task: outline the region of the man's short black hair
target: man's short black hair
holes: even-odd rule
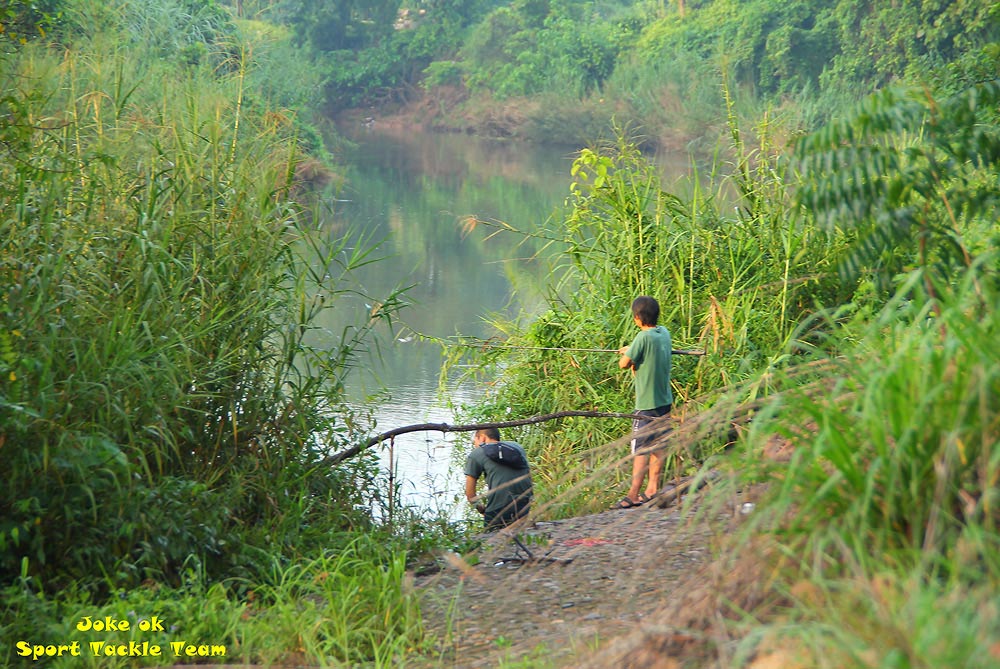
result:
[[[653,297],[645,296],[639,296],[632,302],[632,312],[634,316],[638,317],[643,326],[653,326],[657,325],[660,309],[658,302]]]
[[[482,434],[492,441],[500,441],[500,432],[498,428],[491,428],[478,429],[477,434]]]

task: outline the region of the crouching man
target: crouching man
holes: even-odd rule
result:
[[[498,428],[487,428],[476,432],[473,439],[473,448],[466,459],[465,468],[466,482],[465,491],[467,499],[484,516],[485,530],[491,532],[507,526],[528,513],[532,497],[532,481],[526,454],[522,446],[514,442],[501,442]],[[482,495],[477,495],[477,481],[485,474],[487,491]]]

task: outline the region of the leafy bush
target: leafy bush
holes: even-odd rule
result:
[[[500,99],[552,91],[569,92],[577,98],[600,88],[613,71],[620,50],[622,34],[614,24],[601,20],[592,20],[566,7],[554,8],[540,19],[532,19],[530,7],[526,6],[519,11],[516,7],[499,7],[473,30],[460,52],[468,71],[467,83],[472,91],[489,91]]]
[[[105,574],[121,586],[151,578],[175,583],[189,558],[213,576],[253,572],[263,550],[303,551],[329,540],[329,533],[367,522],[354,508],[373,479],[369,463],[331,473],[313,468],[327,449],[347,438],[346,412],[339,412],[342,377],[371,322],[349,332],[328,350],[311,348],[306,338],[316,314],[334,305],[352,264],[372,260],[362,248],[353,254],[310,241],[306,215],[288,199],[299,155],[283,117],[253,115],[243,106],[243,66],[227,79],[171,78],[166,68],[147,78],[148,66],[119,50],[116,60],[57,58],[27,48],[22,59],[4,60],[0,150],[8,156],[0,168],[0,441],[3,445],[0,539],[0,574],[7,579],[23,568],[53,590],[77,578],[83,586],[102,587]],[[390,319],[398,303],[389,296],[381,313]],[[39,82],[35,89],[10,82]],[[47,128],[31,119],[53,119]]]
[[[462,84],[464,76],[464,69],[460,63],[455,61],[438,61],[430,64],[424,71],[424,87],[431,88],[441,86],[452,86]]]
[[[836,235],[825,235],[816,227],[787,213],[791,197],[779,162],[763,153],[754,164],[734,126],[734,138],[741,156],[734,179],[738,192],[735,215],[725,213],[733,204],[698,189],[686,200],[662,189],[655,169],[623,132],[615,143],[581,151],[573,167],[569,216],[537,236],[554,241],[552,263],[557,269],[544,312],[528,324],[496,319],[498,333],[526,351],[488,351],[479,358],[490,378],[499,379],[492,394],[470,410],[475,418],[501,419],[510,408],[518,416],[572,409],[627,411],[631,408],[631,380],[617,368],[617,355],[563,349],[617,349],[635,336],[628,305],[640,294],[656,296],[661,304],[660,322],[670,330],[677,348],[704,348],[705,359],[677,357],[673,378],[679,413],[708,405],[722,388],[753,379],[778,360],[800,321],[815,310],[817,300],[838,305],[852,296],[852,286],[840,286],[830,264],[843,241]],[[590,473],[617,458],[601,447],[628,432],[622,422],[566,422],[525,429],[518,434],[553,485],[537,481],[540,500],[560,499],[572,510],[601,508],[609,501],[606,489],[594,490]],[[722,445],[713,434],[673,461],[674,472],[681,472]]]
[[[63,0],[7,0],[0,9],[0,39],[11,40],[15,43],[25,43],[30,39],[40,36],[44,37],[49,30],[58,23],[63,5]]]
[[[875,270],[883,281],[913,261],[929,271],[925,274],[929,295],[934,295],[953,274],[955,267],[969,266],[976,254],[996,244],[990,232],[1000,201],[1000,192],[994,176],[1000,164],[1000,135],[997,131],[995,106],[1000,100],[1000,81],[994,79],[942,99],[935,99],[922,90],[898,91],[888,89],[862,103],[854,113],[802,139],[797,146],[803,169],[813,175],[801,191],[799,199],[814,211],[828,228],[837,224],[855,229],[859,238],[842,264],[842,274],[849,279],[857,277],[862,269]]]

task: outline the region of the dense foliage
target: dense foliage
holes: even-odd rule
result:
[[[593,141],[594,118],[606,123],[612,116],[641,123],[653,143],[711,135],[724,125],[720,93],[723,76],[748,110],[756,103],[780,107],[795,99],[804,125],[823,120],[845,100],[855,100],[896,81],[919,80],[957,90],[995,75],[1000,54],[1000,3],[911,0],[896,3],[823,1],[723,0],[671,3],[642,0],[517,0],[510,2],[369,2],[352,3],[298,3],[290,13],[272,12],[276,19],[291,21],[327,72],[327,99],[333,107],[377,105],[412,100],[420,86],[432,97],[444,97],[445,110],[436,123],[455,126],[465,114],[484,117],[476,130],[569,142]],[[502,128],[487,121],[506,105],[525,107],[525,100],[536,100]]]
[[[196,0],[0,3],[0,478],[0,659],[14,665],[14,639],[65,644],[82,614],[126,619],[150,610],[186,623],[186,632],[226,644],[246,662],[312,661],[389,667],[425,647],[416,601],[405,586],[406,558],[379,524],[380,489],[370,460],[319,470],[323,456],[359,432],[340,391],[377,318],[319,342],[314,319],[349,289],[352,269],[373,259],[370,250],[320,243],[299,195],[322,143],[284,104],[313,104],[319,98],[288,81],[321,84],[334,106],[402,97],[420,81],[494,97],[544,95],[576,107],[614,98],[614,108],[656,123],[708,108],[726,123],[733,158],[726,179],[676,194],[663,185],[640,146],[646,139],[625,129],[580,151],[573,167],[566,217],[522,233],[536,249],[553,248],[556,270],[540,317],[495,323],[499,333],[527,350],[482,352],[474,369],[496,382],[485,402],[464,411],[477,419],[585,408],[619,411],[630,407],[631,383],[609,354],[542,349],[620,347],[634,334],[627,306],[639,292],[658,296],[677,346],[705,349],[705,358],[679,358],[674,365],[678,426],[671,440],[671,474],[727,467],[737,487],[767,481],[754,529],[775,546],[788,605],[759,632],[727,635],[716,656],[727,667],[780,640],[819,666],[991,666],[1000,622],[995,603],[1000,551],[997,349],[1000,137],[997,132],[997,3],[696,1],[683,3],[556,0],[302,3]],[[561,421],[517,432],[536,466],[537,512],[552,517],[603,508],[618,495],[628,468],[619,447],[628,424]],[[752,125],[741,122],[732,93],[774,102],[805,89],[868,91],[897,80],[921,85],[885,89],[785,150],[787,126],[762,113]],[[774,463],[761,455],[774,438],[795,446],[789,458]],[[379,297],[378,317],[392,319],[402,304],[399,294]],[[296,44],[261,18],[294,26]],[[130,660],[96,658],[90,666],[127,666]],[[315,62],[281,63],[309,51]]]
[[[351,268],[374,260],[371,249],[320,242],[302,195],[305,154],[293,113],[269,110],[264,95],[252,86],[250,47],[225,11],[210,1],[65,4],[53,34],[61,43],[6,41],[0,53],[0,460],[0,665],[29,664],[14,642],[69,643],[76,619],[102,612],[123,620],[152,605],[247,661],[280,659],[306,643],[325,656],[362,661],[388,646],[419,641],[414,604],[400,586],[406,555],[382,540],[376,467],[368,457],[334,468],[316,466],[324,455],[356,438],[353,413],[343,405],[343,381],[372,328],[397,312],[398,295],[380,295],[381,312],[322,339],[313,334],[315,318],[352,287]],[[338,621],[302,634],[299,604],[319,599],[344,602],[345,610],[316,612]],[[265,610],[256,640],[232,632],[251,602]],[[86,666],[122,666],[130,660],[97,657]],[[371,620],[383,621],[383,634],[373,634]]]
[[[865,268],[879,268],[883,279],[892,276],[912,261],[915,252],[920,266],[927,270],[928,283],[949,281],[957,268],[972,266],[978,254],[995,243],[992,232],[968,224],[994,216],[998,205],[996,184],[989,167],[1000,163],[1000,136],[996,106],[1000,100],[1000,82],[981,83],[952,96],[934,100],[921,90],[902,91],[887,89],[864,103],[857,111],[800,142],[803,168],[812,174],[837,173],[836,177],[806,183],[799,196],[828,228],[839,224],[856,229],[861,241],[843,266],[845,279],[855,277]],[[893,137],[905,137],[904,142],[892,142]]]
[[[777,589],[785,604],[764,615],[751,633],[741,612],[741,649],[705,642],[718,666],[736,666],[764,648],[807,659],[806,666],[842,667],[892,663],[901,653],[926,666],[992,666],[990,644],[1000,625],[993,603],[1000,576],[1000,517],[998,510],[1000,361],[995,342],[1000,272],[997,224],[1000,161],[996,114],[1000,91],[993,82],[952,94],[928,95],[925,89],[886,91],[865,101],[854,113],[801,139],[792,163],[774,156],[766,144],[750,152],[734,126],[736,203],[701,192],[681,198],[662,189],[651,166],[624,136],[617,144],[584,149],[575,163],[571,214],[543,235],[560,239],[562,269],[540,318],[495,323],[507,341],[527,348],[476,355],[495,387],[488,400],[466,409],[478,420],[583,407],[617,412],[630,408],[631,382],[607,353],[578,351],[587,348],[615,349],[634,335],[627,306],[636,294],[655,294],[665,308],[660,319],[674,334],[675,346],[705,349],[703,361],[675,360],[676,425],[669,441],[671,472],[694,474],[712,467],[731,474],[710,512],[726,512],[736,488],[765,484],[751,530],[735,554],[773,549]],[[630,470],[623,443],[629,426],[562,421],[518,431],[540,473],[535,482],[544,513],[556,516],[601,510],[620,495]],[[917,613],[940,599],[947,602],[936,615]]]
[[[27,2],[23,0],[7,0],[0,4],[0,35],[9,40],[23,44],[29,40],[38,36],[44,36],[47,29],[59,18],[57,8],[61,6],[60,0],[47,0]]]
[[[175,144],[157,132],[147,134],[127,123],[111,129],[84,112],[71,133],[30,133],[8,138],[31,162],[12,162],[3,190],[4,326],[2,333],[5,461],[3,572],[8,576],[21,571],[20,558],[28,558],[29,571],[57,585],[58,577],[95,577],[94,565],[135,581],[152,576],[173,578],[193,554],[224,573],[248,559],[248,530],[262,522],[276,522],[258,496],[267,494],[266,471],[308,479],[308,449],[301,438],[326,422],[319,405],[309,408],[309,387],[286,389],[300,339],[286,327],[313,309],[287,280],[296,265],[293,219],[258,190],[272,178],[280,180],[281,163],[263,166],[266,154],[229,155],[226,128],[209,125],[199,110],[192,110],[203,133],[216,134],[217,144]],[[28,130],[27,117],[47,115],[24,99],[8,99],[8,109],[17,113],[10,131]],[[335,485],[325,484],[313,494],[340,496]],[[142,105],[118,101],[143,116]],[[219,101],[203,109],[207,115],[219,111]],[[232,192],[234,198],[219,202],[219,192]],[[146,150],[158,157],[144,165]]]
[[[461,38],[462,30],[480,17],[491,3],[487,0],[466,1],[434,0],[411,6],[398,0],[356,0],[348,2],[326,2],[315,0],[306,0],[261,8],[260,15],[272,21],[289,25],[294,29],[297,43],[305,46],[320,70],[326,73],[327,102],[333,108],[402,100],[408,96],[424,68],[447,53]],[[424,20],[424,16],[432,16],[434,20]]]
[[[236,552],[222,550],[233,531],[259,513],[250,496],[220,504],[211,483],[233,482],[232,474],[261,458],[284,462],[298,459],[287,437],[309,420],[296,409],[287,414],[292,423],[277,421],[273,410],[284,394],[280,380],[296,343],[279,338],[289,317],[290,213],[267,193],[281,183],[282,161],[265,142],[244,146],[235,141],[238,124],[258,121],[240,114],[237,76],[216,92],[179,80],[157,65],[128,66],[120,54],[104,72],[72,57],[60,62],[39,52],[35,58],[9,58],[4,61],[2,208],[3,244],[3,369],[4,511],[0,565],[6,579],[25,570],[54,586],[69,578],[100,577],[102,571],[138,581],[151,576],[174,577],[192,554],[207,564],[245,560]],[[165,116],[159,91],[144,89],[141,81],[163,77],[188,94],[192,103],[183,122]],[[283,129],[264,125],[260,132],[276,141]]]

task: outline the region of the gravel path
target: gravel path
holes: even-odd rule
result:
[[[685,521],[675,508],[658,508],[648,505],[552,522],[535,522],[516,532],[508,530],[491,536],[476,556],[478,560],[449,556],[446,566],[436,574],[415,578],[415,584],[422,596],[426,631],[439,639],[439,656],[434,666],[458,669],[496,667],[502,660],[545,659],[545,666],[572,666],[609,640],[639,629],[644,618],[664,608],[677,593],[677,584],[709,561],[712,532],[706,522]],[[740,501],[734,499],[730,519],[738,516]],[[449,628],[449,610],[454,614]],[[535,559],[527,559],[526,548]]]

